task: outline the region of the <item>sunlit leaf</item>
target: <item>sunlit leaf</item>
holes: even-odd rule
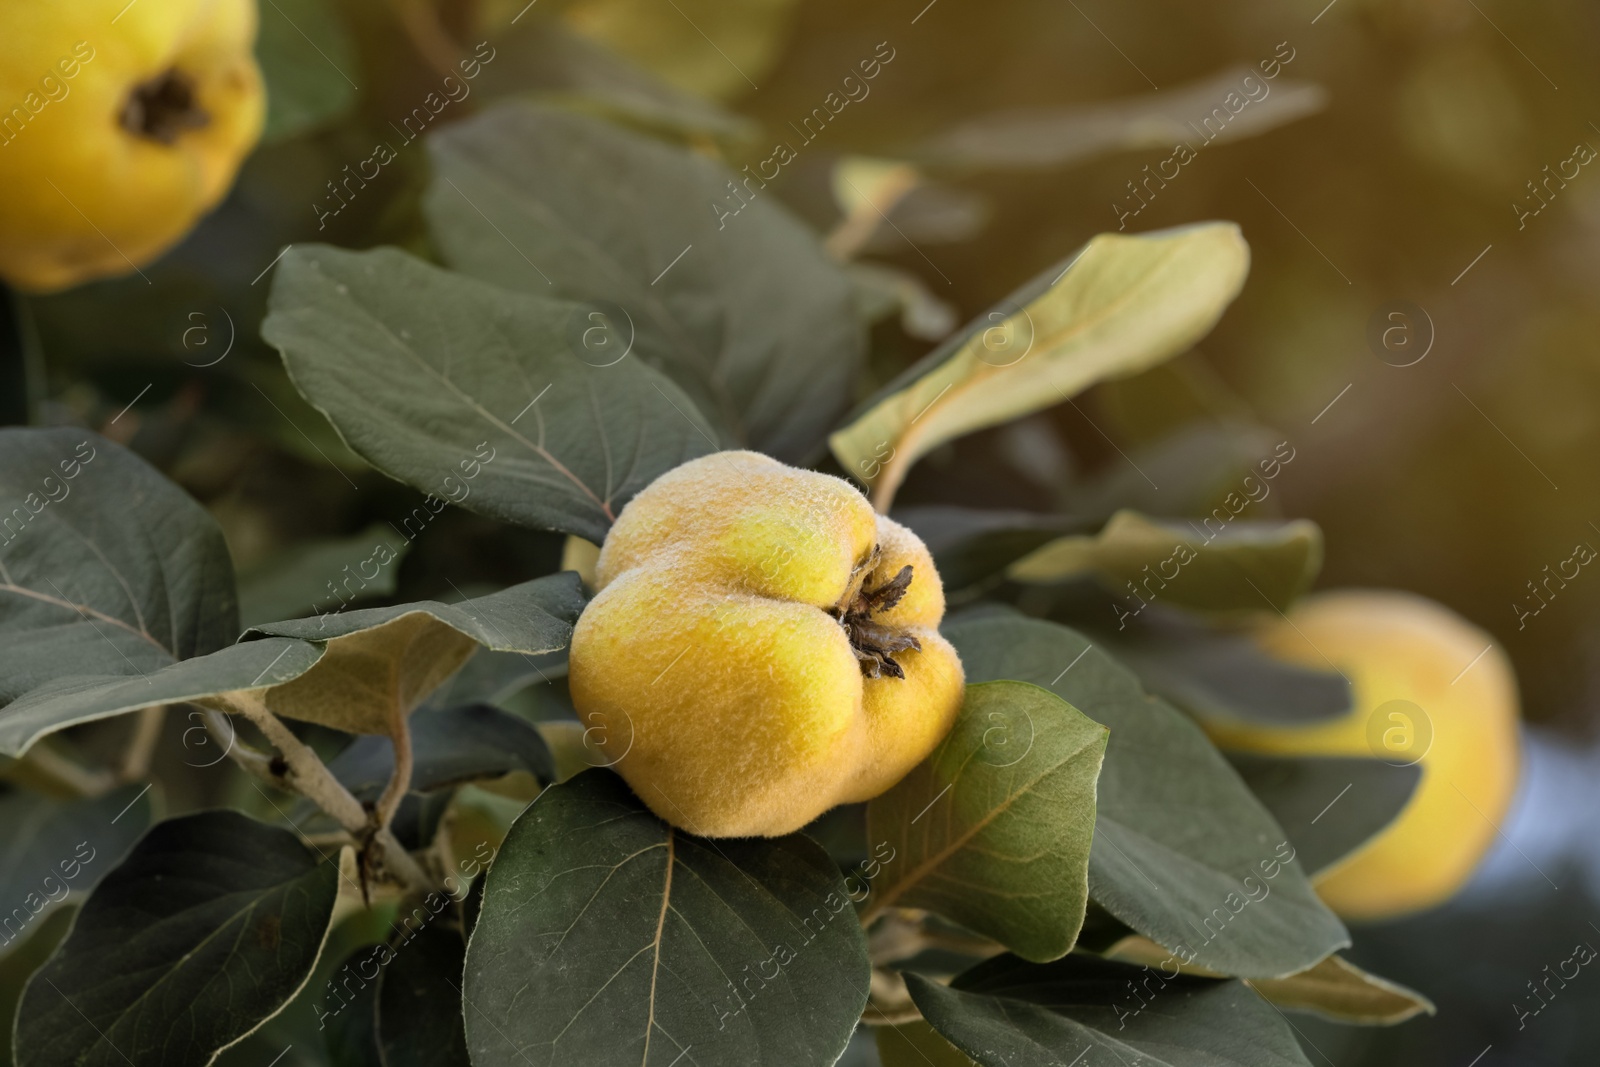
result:
[[[996,940],[1029,959],[1054,959],[1072,949],[1088,897],[1088,865],[1095,820],[1095,788],[1108,732],[1056,695],[1022,682],[997,681],[967,687],[965,704],[950,734],[934,753],[887,793],[869,802],[867,839],[883,869],[873,881],[868,916],[890,906],[928,909]]]
[[[875,501],[885,508],[911,465],[944,441],[1061,403],[1100,380],[1135,373],[1182,352],[1209,331],[1242,286],[1248,266],[1248,249],[1234,224],[1210,223],[1134,236],[1102,233],[1069,259],[1037,277],[889,384],[829,440],[835,456],[848,471],[873,484]]]
[[[1045,544],[1007,568],[1007,576],[1019,582],[1047,583],[1090,574],[1098,576],[1108,588],[1124,598],[1129,619],[1139,614],[1148,600],[1206,610],[1284,609],[1309,588],[1321,566],[1323,551],[1321,530],[1308,519],[1282,523],[1234,520],[1224,525],[1213,520],[1154,520],[1132,511],[1118,511],[1097,535],[1072,535]]]

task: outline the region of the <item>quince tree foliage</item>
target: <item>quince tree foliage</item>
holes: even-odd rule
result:
[[[980,435],[1181,355],[1206,335],[1247,281],[1248,247],[1228,222],[1090,239],[897,375],[882,374],[869,318],[885,311],[808,227],[770,196],[718,214],[733,172],[662,131],[712,121],[665,87],[617,78],[636,121],[613,123],[606,109],[504,100],[427,137],[426,240],[359,251],[300,241],[275,261],[261,336],[341,454],[427,496],[361,566],[396,566],[417,530],[451,507],[508,527],[567,537],[568,564],[446,599],[333,607],[286,620],[255,615],[215,517],[135,452],[85,429],[0,430],[0,836],[0,963],[19,972],[10,1053],[17,1065],[201,1065],[288,1043],[313,1063],[757,1065],[959,1063],[1065,1065],[1093,1052],[1140,1064],[1306,1065],[1287,1011],[1376,1025],[1432,1009],[1425,999],[1343,960],[1350,934],[1316,889],[1328,874],[1366,918],[1447,894],[1475,858],[1455,849],[1408,900],[1391,899],[1345,864],[1432,790],[1426,761],[1380,761],[1347,740],[1367,694],[1361,611],[1321,621],[1339,663],[1301,656],[1273,624],[1314,582],[1322,546],[1313,524],[1237,517],[1245,504],[1157,515],[1127,483],[1076,483],[1058,508],[994,511],[932,491]],[[278,102],[272,137],[333,121],[348,101],[337,87]],[[229,783],[219,806],[193,802],[201,776]],[[1268,740],[1323,729],[1338,744]],[[150,761],[158,736],[182,754]]]

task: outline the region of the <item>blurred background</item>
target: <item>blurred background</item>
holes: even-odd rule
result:
[[[1248,454],[1264,427],[1297,450],[1268,509],[1317,521],[1328,536],[1322,586],[1393,586],[1436,598],[1491,633],[1515,663],[1529,729],[1524,786],[1496,851],[1460,899],[1424,917],[1357,931],[1353,959],[1433,997],[1440,1014],[1385,1031],[1297,1023],[1313,1062],[1335,1065],[1593,1064],[1600,976],[1533,988],[1582,941],[1600,945],[1600,850],[1590,816],[1600,799],[1593,735],[1600,701],[1600,578],[1584,572],[1557,587],[1538,584],[1581,546],[1600,542],[1600,167],[1588,166],[1600,144],[1600,6],[1577,0],[1277,0],[1214,6],[1163,0],[897,0],[889,2],[650,0],[419,2],[278,0],[263,5],[259,52],[272,93],[268,132],[225,205],[144,275],[10,302],[4,419],[86,423],[142,452],[221,518],[242,573],[245,623],[315,610],[330,551],[412,504],[414,493],[366,469],[295,393],[258,334],[273,258],[286,243],[398,244],[427,253],[416,202],[428,172],[425,148],[411,144],[333,218],[328,189],[439,82],[439,49],[492,42],[483,77],[436,120],[449,123],[499,95],[554,96],[770,174],[775,141],[796,151],[759,195],[780,197],[858,265],[864,302],[888,311],[874,329],[874,375],[881,382],[1094,234],[1228,218],[1240,224],[1254,254],[1248,286],[1203,346],[1157,372],[1109,386],[1015,426],[967,437],[921,464],[901,503],[948,501],[1049,512],[1107,479],[1150,482],[1141,509],[1182,515],[1217,488],[1215,457]],[[555,565],[562,542],[450,510],[412,547],[391,593],[415,599],[473,583],[501,585]],[[1194,430],[1182,455],[1148,448],[1184,426]],[[1240,86],[1241,107],[1213,110]]]

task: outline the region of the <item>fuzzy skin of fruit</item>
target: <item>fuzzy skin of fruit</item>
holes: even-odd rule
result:
[[[625,506],[602,547],[596,569],[597,595],[580,617],[571,643],[569,682],[574,703],[594,742],[656,815],[703,836],[776,836],[795,831],[836,804],[866,800],[887,790],[930,753],[950,729],[963,698],[963,676],[957,653],[936,631],[946,605],[930,553],[909,530],[874,512],[859,492],[839,478],[789,467],[755,452],[722,452],[696,459],[661,476]],[[867,676],[841,614],[920,644],[891,654],[905,676]],[[898,601],[863,616],[844,607],[863,602],[852,594],[884,589],[909,565],[912,577]]]
[[[1406,721],[1382,715],[1376,729],[1368,722],[1390,700],[1410,701],[1426,714],[1433,738],[1420,762],[1422,777],[1411,799],[1390,826],[1316,881],[1318,892],[1335,912],[1354,921],[1378,920],[1416,912],[1444,902],[1464,884],[1492,843],[1513,796],[1519,771],[1518,696],[1508,658],[1486,633],[1434,602],[1395,592],[1341,591],[1308,598],[1262,632],[1260,642],[1273,656],[1302,666],[1325,669],[1330,661],[1352,683],[1353,712],[1337,720],[1309,727],[1206,727],[1221,747],[1268,754],[1384,757],[1385,731],[1394,728],[1396,742],[1405,738]],[[1413,734],[1414,747],[1421,748],[1421,729]]]
[[[225,194],[243,157],[258,139],[266,111],[262,80],[253,55],[258,12],[254,0],[81,0],[67,5],[46,0],[11,0],[0,7],[0,190],[0,277],[25,290],[53,291],[96,278],[130,273],[174,244]]]

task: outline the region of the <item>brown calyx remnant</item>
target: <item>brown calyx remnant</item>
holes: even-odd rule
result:
[[[905,671],[894,658],[894,654],[908,650],[921,650],[917,637],[893,627],[872,621],[871,616],[890,610],[903,598],[913,578],[913,568],[907,564],[890,580],[870,590],[864,586],[868,577],[875,569],[881,552],[876,545],[868,560],[856,568],[845,596],[832,612],[845,630],[864,676],[876,679],[884,675],[904,679]]]
[[[120,124],[128,131],[166,145],[173,144],[184,131],[205,126],[210,118],[199,105],[192,80],[185,74],[174,68],[135,87],[121,112]]]

